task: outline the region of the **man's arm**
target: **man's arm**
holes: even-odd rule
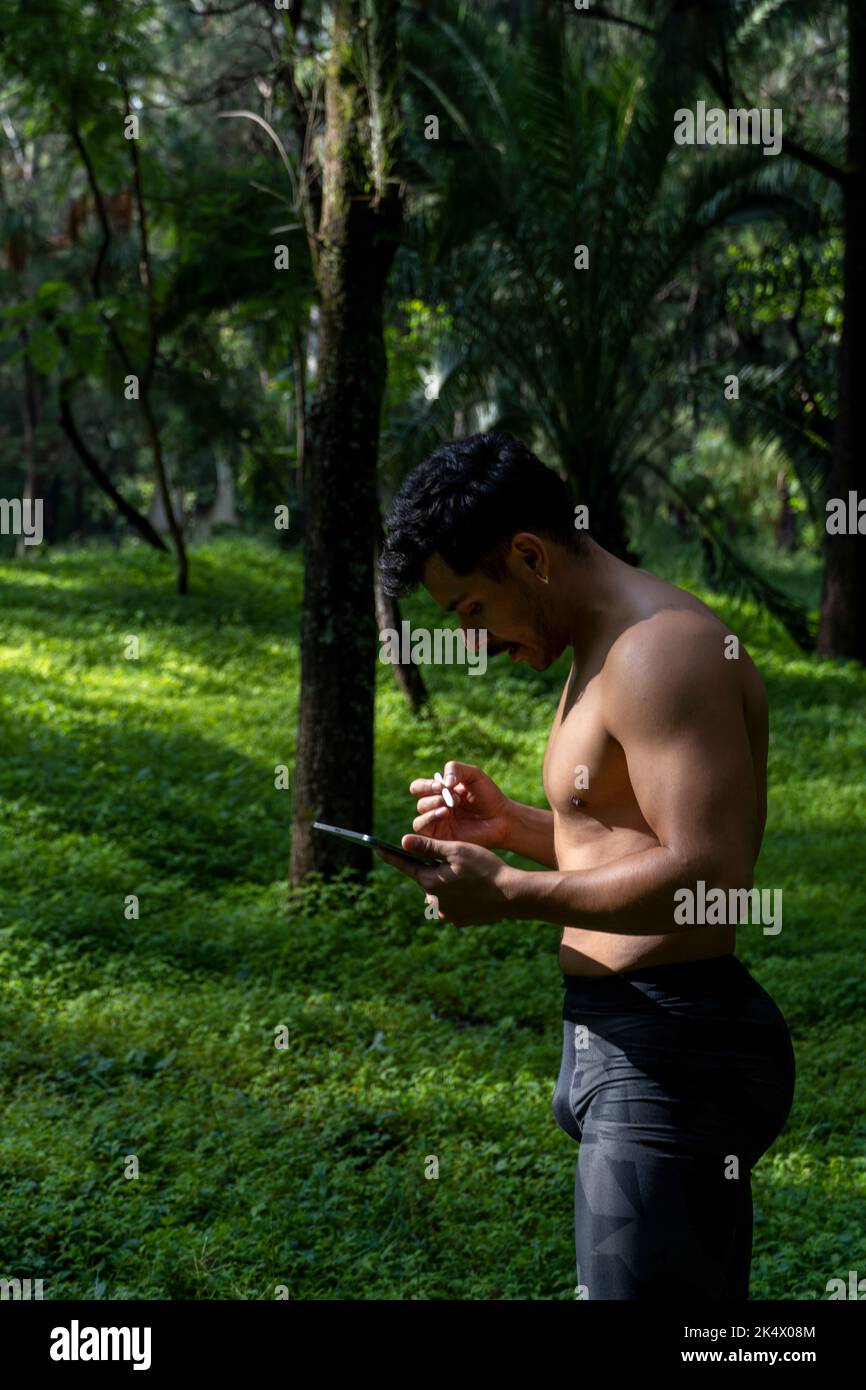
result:
[[[753,762],[744,718],[737,662],[724,657],[724,629],[698,615],[669,610],[627,631],[612,648],[605,665],[602,691],[607,727],[623,748],[634,793],[643,815],[660,844],[598,868],[547,873],[509,869],[502,882],[510,916],[628,935],[655,935],[688,928],[674,921],[676,889],[695,889],[699,879],[709,888],[752,887],[757,800]]]
[[[509,799],[507,815],[507,840],[499,847],[522,855],[539,863],[556,867],[557,861],[554,846],[554,832],[553,815],[551,811],[529,806]]]

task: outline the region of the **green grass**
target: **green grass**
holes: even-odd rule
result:
[[[168,564],[141,548],[77,551],[0,564],[0,957],[0,1085],[5,1113],[0,1142],[0,1276],[44,1278],[46,1298],[271,1298],[280,1284],[296,1299],[571,1299],[573,1291],[572,1183],[576,1149],[549,1113],[561,1045],[557,928],[520,922],[460,930],[426,921],[418,889],[380,864],[363,890],[341,881],[285,900],[291,794],[274,788],[274,767],[292,763],[298,689],[300,557],[251,540],[221,540],[193,554],[193,593],[176,598]],[[863,1267],[866,1113],[861,1079],[865,1014],[863,841],[866,674],[856,667],[807,659],[755,611],[703,594],[748,645],[768,684],[772,715],[769,818],[757,883],[784,889],[784,927],[776,938],[743,927],[737,951],[789,1018],[798,1058],[798,1091],[789,1125],[753,1174],[756,1213],[752,1298],[825,1298],[826,1280]],[[379,668],[376,785],[379,832],[396,837],[411,819],[408,780],[454,756],[481,763],[514,797],[542,804],[541,757],[565,667],[538,674],[520,666],[470,679],[460,667],[427,670],[436,716],[413,721],[384,666]],[[406,605],[412,623],[442,621],[425,595]],[[127,636],[140,638],[140,660],[124,659]],[[130,894],[140,898],[138,921],[123,915]],[[138,1156],[139,1178],[124,1177],[128,1155]],[[278,1026],[289,1028],[288,1048],[273,1046]],[[439,1162],[438,1180],[424,1178],[431,1156]]]

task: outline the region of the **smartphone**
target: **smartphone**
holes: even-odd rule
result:
[[[445,862],[438,859],[425,859],[409,852],[399,846],[393,845],[374,836],[337,827],[315,821],[312,827],[318,830],[333,834],[351,842],[364,845],[370,848],[380,847],[402,858],[417,864],[428,866]]]

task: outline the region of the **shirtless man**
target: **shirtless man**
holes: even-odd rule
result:
[[[793,1099],[794,1061],[788,1027],[774,1002],[735,955],[735,923],[683,925],[682,891],[750,889],[766,818],[767,702],[763,683],[749,655],[703,602],[644,571],[631,568],[573,527],[574,504],[562,480],[508,434],[495,433],[446,444],[411,473],[395,503],[380,566],[386,591],[403,595],[421,582],[443,609],[457,614],[464,629],[486,629],[489,657],[502,653],[543,671],[569,647],[573,661],[550,732],[542,773],[549,811],[511,801],[478,766],[446,761],[444,785],[422,778],[411,782],[418,813],[403,848],[444,861],[423,869],[379,851],[382,858],[415,879],[443,919],[461,927],[509,918],[562,924],[560,963],[564,988],[562,1061],[552,1107],[558,1123],[581,1144],[574,1191],[578,1297],[593,1299],[747,1298],[752,1236],[751,1169],[783,1127]],[[512,850],[548,869],[528,872],[504,862],[493,850]]]

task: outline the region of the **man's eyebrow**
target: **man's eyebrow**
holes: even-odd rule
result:
[[[459,604],[468,596],[465,592],[452,601],[447,607],[446,611],[450,612],[454,611]]]

